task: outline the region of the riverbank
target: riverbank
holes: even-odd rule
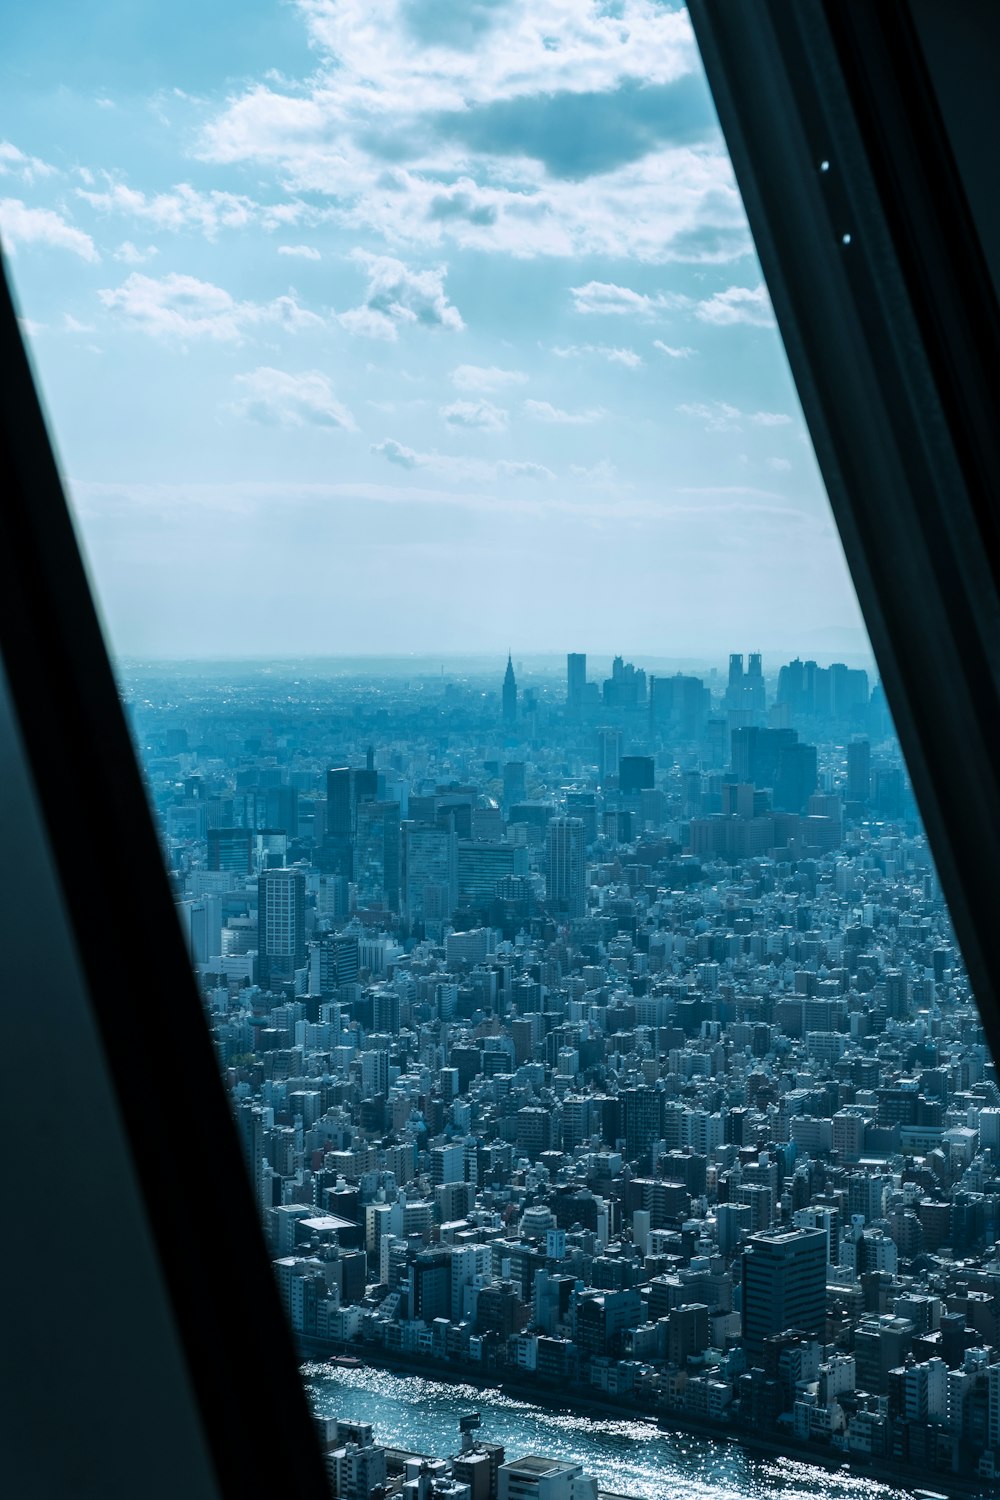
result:
[[[792,1459],[831,1473],[843,1473],[913,1490],[938,1491],[961,1500],[983,1500],[997,1493],[984,1480],[851,1454],[785,1438],[693,1419],[683,1415],[650,1410],[632,1401],[572,1387],[551,1387],[527,1377],[455,1363],[447,1363],[360,1344],[333,1347],[314,1340],[300,1339],[301,1353],[312,1364],[311,1377],[333,1352],[346,1352],[360,1359],[363,1366],[401,1376],[419,1378],[450,1388],[463,1385],[485,1394],[492,1392],[557,1413],[569,1413],[601,1421],[625,1420],[642,1423],[661,1433],[688,1436],[734,1448],[761,1460]]]

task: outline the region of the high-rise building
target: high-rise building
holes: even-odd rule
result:
[[[352,772],[348,766],[329,768],[327,775],[327,795],[326,828],[327,836],[351,838],[353,832]]]
[[[517,687],[511,657],[509,652],[507,665],[502,688],[502,712],[503,722],[506,728],[512,728],[516,725],[517,717]]]
[[[861,739],[849,743],[847,747],[847,801],[865,804],[869,801],[871,786],[871,748],[869,740]]]
[[[775,787],[782,751],[798,744],[798,732],[790,728],[764,728],[753,724],[733,727],[731,738],[731,762],[733,771],[739,783],[763,787]]]
[[[510,761],[505,764],[503,770],[503,797],[505,809],[509,809],[513,804],[525,800],[526,794],[526,767],[524,761]]]
[[[816,746],[798,743],[783,745],[779,751],[777,771],[774,783],[774,806],[776,810],[797,813],[804,812],[809,798],[815,790],[818,778]]]
[[[228,871],[248,875],[252,870],[252,830],[248,828],[220,828],[207,829],[208,869],[214,871]]]
[[[360,907],[383,904],[391,911],[399,910],[401,849],[399,802],[369,801],[359,802],[357,809],[354,860],[354,877],[357,888],[357,902]]]
[[[260,981],[264,988],[293,980],[296,969],[304,967],[306,958],[305,929],[305,875],[299,870],[284,868],[262,870],[258,884],[258,960]]]
[[[473,841],[460,840],[458,844],[457,863],[457,893],[460,900],[475,904],[489,903],[497,897],[498,883],[506,877],[514,875],[527,876],[529,867],[527,848],[503,842],[479,840]]]
[[[743,681],[744,677],[742,653],[731,653],[729,659],[728,680],[725,698],[726,706],[730,708],[738,708],[743,706]]]
[[[623,1090],[620,1096],[623,1104],[623,1126],[626,1156],[629,1161],[640,1160],[647,1156],[652,1146],[660,1137],[662,1129],[661,1118],[662,1095],[651,1088],[641,1087]]]
[[[743,1253],[743,1337],[750,1357],[760,1359],[766,1339],[792,1329],[810,1336],[821,1336],[825,1325],[826,1303],[825,1289],[827,1254],[826,1235],[824,1229],[803,1229],[766,1231],[751,1236]]]
[[[647,702],[647,678],[644,670],[636,667],[631,663],[625,663],[622,657],[618,656],[613,659],[611,678],[605,680],[603,686],[603,701],[606,708],[627,710],[646,707]]]
[[[559,817],[549,821],[547,836],[547,898],[550,904],[573,919],[584,917],[586,904],[585,827],[581,818]]]
[[[597,750],[599,779],[603,785],[609,778],[618,776],[621,756],[622,735],[620,730],[612,727],[600,727],[597,732]]]
[[[357,982],[360,966],[359,942],[356,936],[339,936],[325,935],[310,947],[310,991],[327,999],[334,994],[341,985]]]
[[[650,756],[639,756],[631,755],[621,757],[619,765],[619,790],[624,795],[637,795],[643,790],[652,788],[654,784],[654,759]]]
[[[766,693],[762,669],[762,658],[760,653],[750,653],[748,660],[748,669],[744,684],[744,706],[749,708],[756,713],[761,714],[766,710]]]
[[[586,653],[568,653],[567,658],[567,706],[570,713],[577,714],[583,709],[586,692],[587,670]]]
[[[378,774],[374,765],[374,747],[369,747],[366,753],[366,765],[362,768],[357,768],[352,772],[353,780],[352,790],[353,796],[353,807],[356,816],[357,808],[366,801],[371,801],[376,799],[378,795]]]
[[[702,733],[711,705],[711,695],[701,678],[679,674],[667,677],[651,677],[649,685],[650,723],[651,729],[667,729],[684,739],[695,739]]]
[[[444,920],[452,914],[457,898],[458,839],[453,831],[409,822],[402,825],[402,863],[400,888],[402,913],[410,920]]]

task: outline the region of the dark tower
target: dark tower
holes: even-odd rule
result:
[[[502,714],[504,725],[510,728],[515,726],[517,718],[517,687],[510,653],[509,653],[502,691]]]

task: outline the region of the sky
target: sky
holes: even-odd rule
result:
[[[0,66],[0,235],[112,648],[130,658],[581,651],[691,659],[751,650],[839,659],[866,651],[864,632],[685,11],[651,0],[231,0],[44,2],[9,16]]]

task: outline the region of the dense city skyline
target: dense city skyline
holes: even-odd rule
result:
[[[973,1488],[1000,1459],[1000,1092],[880,685],[860,666],[738,651],[710,678],[573,652],[559,675],[519,676],[514,655],[498,658],[490,675],[297,674],[288,664],[220,677],[203,667],[132,665],[122,679],[183,924],[239,1126],[287,1314],[304,1359],[333,1487],[346,1500],[391,1493],[452,1500],[527,1497],[548,1459],[508,1450],[488,1441],[407,1459],[380,1442],[378,1401],[360,1423],[337,1408],[337,1370],[370,1367],[594,1407],[828,1462],[844,1459],[874,1477]],[[594,1500],[585,1447],[551,1470],[553,1495]]]

